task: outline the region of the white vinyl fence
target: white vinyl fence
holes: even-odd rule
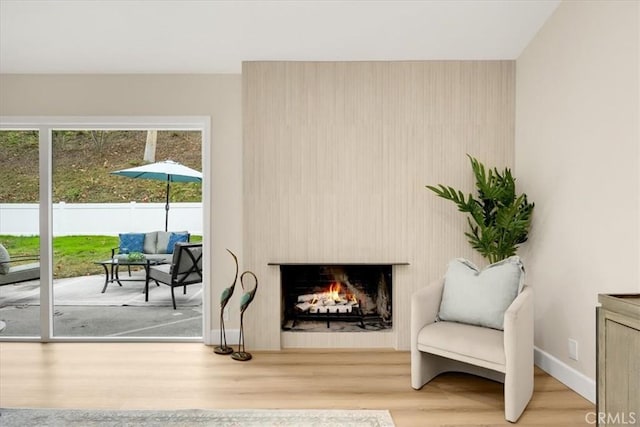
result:
[[[127,232],[144,232],[164,230],[165,226],[165,203],[69,203],[61,202],[53,205],[53,236],[78,235],[116,235]],[[0,204],[0,234],[11,235],[39,235],[39,204],[15,204]],[[170,203],[168,231],[188,231],[192,234],[202,235],[203,226],[202,203]]]

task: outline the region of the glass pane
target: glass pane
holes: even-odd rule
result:
[[[202,337],[202,282],[187,286],[185,295],[182,287],[175,289],[176,310],[173,306],[170,286],[152,281],[146,294],[146,274],[151,269],[170,269],[173,257],[170,251],[178,238],[170,232],[187,232],[184,236],[192,242],[202,241],[202,209],[201,182],[172,182],[170,186],[170,211],[165,210],[167,183],[165,179],[134,178],[113,172],[171,159],[197,171],[201,171],[201,133],[181,131],[59,130],[53,132],[53,161],[54,337]],[[168,231],[165,233],[165,216],[168,216]]]
[[[0,245],[0,321],[0,337],[40,337],[40,282],[39,253],[40,249],[39,226],[39,136],[37,131],[27,130],[12,131],[0,130]]]

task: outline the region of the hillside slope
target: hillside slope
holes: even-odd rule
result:
[[[110,175],[112,171],[142,165],[146,138],[146,131],[99,131],[94,133],[87,131],[55,131],[53,141],[53,202],[98,203],[135,201],[140,202],[165,202],[166,183],[158,181],[128,178]],[[0,131],[0,203],[26,203],[39,201],[38,148],[38,136],[36,131]],[[156,161],[171,159],[197,170],[201,170],[201,136],[199,132],[176,131],[158,131]],[[172,185],[171,202],[201,202],[201,185],[194,183]]]

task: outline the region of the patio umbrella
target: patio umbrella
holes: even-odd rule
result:
[[[134,178],[148,179],[166,181],[165,231],[168,231],[168,220],[169,206],[170,186],[171,182],[202,182],[202,173],[176,162],[169,160],[163,161],[132,168],[111,172],[111,174]]]

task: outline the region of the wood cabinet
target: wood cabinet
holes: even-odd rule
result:
[[[597,308],[597,417],[599,426],[623,425],[634,426],[640,426],[640,294],[624,295],[614,295],[600,294],[598,298],[601,306]]]

